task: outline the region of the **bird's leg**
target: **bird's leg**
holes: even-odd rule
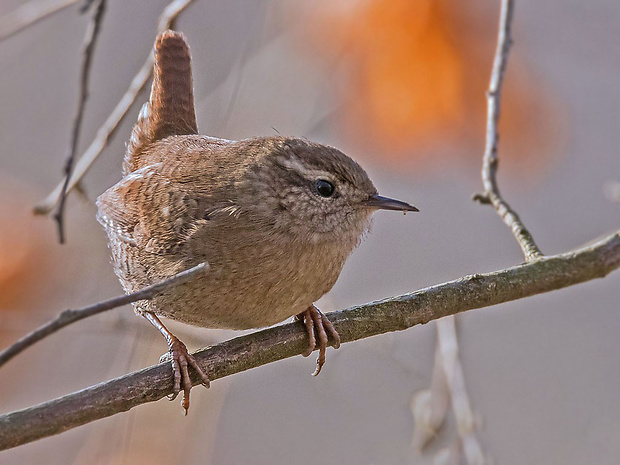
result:
[[[183,397],[181,403],[187,415],[190,403],[190,392],[192,384],[188,369],[190,365],[200,376],[203,385],[208,388],[210,384],[209,378],[200,367],[193,356],[189,353],[184,343],[182,342],[168,330],[155,314],[151,312],[145,312],[143,315],[165,338],[168,344],[170,358],[172,365],[174,377],[174,381],[173,394],[168,398],[173,401],[181,390],[181,383],[183,383]]]
[[[333,346],[336,350],[340,345],[340,338],[333,325],[326,316],[312,304],[308,309],[296,316],[296,319],[304,323],[309,339],[308,349],[302,355],[305,357],[309,356],[316,347],[317,341],[314,331],[316,327],[317,332],[319,351],[319,355],[317,362],[316,370],[314,371],[313,376],[317,376],[320,372],[326,360],[326,350],[328,343],[328,332],[333,341]]]

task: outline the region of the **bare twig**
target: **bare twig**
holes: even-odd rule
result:
[[[546,257],[510,268],[490,273],[466,276],[457,280],[412,293],[328,314],[344,343],[388,332],[403,330],[413,326],[472,309],[485,307],[559,289],[597,278],[601,278],[620,267],[620,233],[615,233],[596,244],[564,254]],[[125,411],[144,403],[159,400],[172,392],[173,386],[170,363],[150,367],[33,407],[0,416],[0,451],[59,433],[84,424]],[[199,364],[213,380],[302,353],[307,347],[307,336],[304,328],[297,322],[256,332],[198,351],[194,355]],[[191,378],[195,385],[201,382],[195,375]]]
[[[68,309],[59,314],[55,319],[48,322],[28,334],[6,349],[0,352],[0,367],[27,348],[60,329],[80,320],[127,304],[141,300],[148,300],[156,296],[168,288],[181,284],[197,273],[201,272],[208,268],[208,265],[204,263],[185,271],[181,272],[162,282],[147,287],[139,291],[130,294],[117,297],[76,310]]]
[[[434,364],[432,382],[430,389],[417,392],[412,399],[412,411],[415,423],[412,444],[415,450],[420,453],[431,441],[436,438],[448,412],[447,406],[451,404],[459,435],[453,443],[459,444],[459,448],[442,449],[438,454],[451,454],[458,451],[460,456],[464,455],[466,464],[473,465],[485,464],[485,458],[475,433],[477,426],[465,384],[464,374],[459,354],[459,347],[456,331],[456,315],[451,315],[437,321],[437,345]],[[436,463],[440,462],[436,456]],[[453,463],[461,463],[457,460]]]
[[[81,0],[37,0],[26,3],[10,13],[0,18],[0,41],[4,40],[16,34],[46,18],[71,6]]]
[[[456,334],[456,316],[451,316],[437,321],[438,331],[438,347],[441,353],[442,367],[444,371],[452,407],[457,424],[457,428],[466,461],[469,465],[485,463],[484,454],[475,433],[477,427],[470,401],[465,384],[464,372],[460,361],[458,341]]]
[[[103,151],[137,98],[140,93],[145,87],[152,74],[153,64],[153,55],[151,51],[146,61],[132,80],[128,89],[96,134],[95,138],[77,162],[67,185],[66,193],[70,192],[77,187],[80,181],[88,171],[94,162]],[[160,16],[158,23],[158,32],[173,28],[175,22],[180,13],[195,0],[173,0],[164,10]],[[66,182],[65,177],[41,203],[34,208],[35,214],[49,214],[58,203],[61,197],[61,193]]]
[[[444,367],[444,357],[438,343],[435,352],[433,371],[430,388],[418,391],[413,396],[411,402],[411,412],[413,416],[414,426],[411,444],[417,453],[422,453],[426,446],[437,437],[446,417],[450,400],[450,392],[446,377],[446,373]],[[440,337],[438,324],[438,342]],[[443,320],[446,320],[454,317],[447,317]]]
[[[514,0],[502,0],[497,42],[487,99],[487,126],[485,150],[482,171],[482,179],[485,192],[474,196],[475,200],[493,205],[499,215],[511,229],[522,249],[527,261],[542,256],[529,233],[522,224],[518,216],[502,198],[496,181],[498,133],[498,124],[500,113],[501,93],[511,41],[510,35],[514,5]],[[462,452],[465,456],[467,464],[485,463],[484,455],[475,434],[476,427],[465,384],[464,375],[459,358],[458,343],[454,315],[437,322],[438,340],[435,371],[442,368],[449,388],[448,393],[457,423],[459,435],[458,445],[448,450],[442,450],[440,454],[460,453],[451,457],[458,463]],[[425,393],[415,399],[426,400],[415,413],[424,413],[433,422],[428,424],[435,430],[442,424],[447,410],[438,402],[431,403],[430,400],[440,398],[446,389],[442,384],[437,383],[438,392]],[[419,430],[414,435],[415,445],[421,448],[430,438],[434,437],[434,431]],[[419,426],[423,426],[422,420],[418,420]]]
[[[98,0],[97,4],[94,10],[93,16],[89,24],[83,43],[83,52],[80,83],[80,94],[74,119],[69,152],[64,168],[65,181],[61,190],[59,205],[58,209],[54,216],[56,222],[58,227],[59,241],[61,244],[65,242],[64,227],[64,212],[68,182],[72,172],[80,134],[85,106],[89,94],[88,85],[93,55],[97,40],[101,27],[106,5],[106,0]]]
[[[515,0],[502,0],[498,40],[489,87],[487,94],[487,118],[486,141],[482,172],[482,180],[485,191],[481,194],[474,195],[474,200],[484,204],[491,204],[505,223],[511,229],[521,248],[527,261],[533,260],[542,257],[542,253],[535,243],[533,238],[520,219],[518,215],[502,197],[499,191],[496,179],[498,164],[497,152],[498,140],[498,123],[500,114],[501,92],[509,52],[512,41],[511,36],[511,27]]]

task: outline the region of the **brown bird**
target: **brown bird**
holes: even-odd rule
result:
[[[184,35],[168,30],[158,36],[155,45],[154,78],[149,102],[144,105],[132,133],[123,164],[123,178],[98,198],[98,219],[107,232],[115,270],[126,292],[133,292],[202,263],[208,263],[208,270],[182,285],[171,288],[152,300],[134,303],[136,312],[149,320],[167,339],[174,375],[174,399],[183,387],[184,394],[182,404],[187,414],[191,384],[188,365],[197,371],[206,387],[210,381],[182,343],[158,319],[158,315],[202,327],[237,329],[259,328],[275,324],[295,315],[305,324],[310,339],[305,357],[319,346],[315,376],[324,364],[329,333],[334,347],[339,347],[339,338],[330,321],[312,304],[334,286],[348,256],[358,244],[375,210],[419,211],[409,204],[380,196],[366,173],[357,163],[337,149],[298,138],[282,137],[262,137],[233,141],[198,135],[195,116],[189,49]]]

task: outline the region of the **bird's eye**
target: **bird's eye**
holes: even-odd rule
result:
[[[334,194],[335,188],[333,184],[326,180],[320,179],[315,182],[317,191],[321,197],[330,197]]]

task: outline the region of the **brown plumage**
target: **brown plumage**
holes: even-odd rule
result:
[[[315,327],[320,351],[316,375],[324,362],[328,333],[332,338],[334,347],[338,345],[338,333],[312,303],[333,287],[347,258],[368,226],[371,214],[378,208],[416,212],[413,206],[380,196],[365,172],[356,162],[334,148],[297,138],[277,137],[259,137],[236,142],[197,135],[193,103],[189,51],[182,34],[168,31],[159,36],[155,44],[155,68],[152,92],[133,131],[123,166],[124,178],[98,198],[98,218],[108,233],[116,273],[127,292],[134,291],[203,262],[210,266],[207,272],[149,301],[136,303],[135,308],[162,332],[169,344],[175,376],[175,396],[183,383],[184,395],[183,406],[188,407],[191,384],[187,370],[188,363],[198,371],[206,385],[208,380],[181,342],[170,333],[155,315],[160,315],[198,326],[218,328],[243,329],[269,326],[297,314],[305,323],[310,339],[307,355],[315,348]]]
[[[162,33],[157,37],[154,48],[155,62],[153,73],[153,82],[149,102],[145,103],[140,112],[138,120],[132,131],[123,165],[123,176],[145,166],[145,151],[151,143],[173,135],[197,134],[197,127],[194,107],[193,88],[190,51],[185,38],[182,34],[170,30]]]

